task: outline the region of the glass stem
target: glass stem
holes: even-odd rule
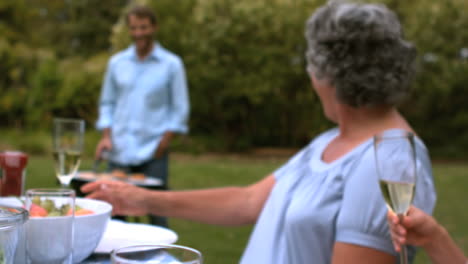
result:
[[[65,183],[61,181],[59,181],[60,183],[61,188],[66,189],[70,188],[69,187],[69,184]]]
[[[406,245],[401,245],[400,258],[400,264],[407,264],[408,262],[407,250]],[[400,222],[403,221],[404,214],[398,214],[398,215]]]

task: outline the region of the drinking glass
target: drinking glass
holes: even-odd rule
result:
[[[27,221],[28,215],[27,211],[25,209],[21,208],[0,205],[0,263],[7,264],[24,263],[24,256],[25,254],[23,244],[24,239],[23,236],[23,224]]]
[[[111,258],[112,264],[136,264],[140,263],[151,264],[202,264],[202,254],[197,250],[188,247],[177,245],[136,245],[113,250],[111,253]]]
[[[27,264],[33,264],[45,263],[52,264],[72,264],[73,240],[75,201],[75,191],[70,189],[31,189],[26,191],[26,208],[29,212],[30,217],[26,225],[26,248]]]
[[[55,118],[53,122],[53,154],[55,165],[56,174],[63,188],[64,187],[68,187],[80,164],[84,141],[85,124],[83,120],[78,119],[60,118]]]
[[[379,183],[381,191],[388,208],[398,215],[400,219],[406,214],[412,202],[415,190],[416,176],[416,154],[414,144],[414,134],[403,130],[390,130],[374,136],[374,144],[376,167],[379,178]],[[403,244],[400,256],[400,263],[404,264],[408,261],[406,248]]]

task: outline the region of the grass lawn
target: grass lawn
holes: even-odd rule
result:
[[[242,158],[235,156],[192,156],[176,154],[171,156],[170,180],[172,189],[187,189],[213,187],[228,185],[243,185],[251,183],[265,176],[285,161],[285,158]],[[206,264],[216,263],[231,264],[237,263],[247,242],[251,227],[224,227],[212,226],[184,220],[170,219],[170,227],[178,233],[179,237],[178,244],[194,247],[203,252]],[[438,194],[438,203],[436,208],[435,215],[447,228],[463,251],[468,254],[468,213],[465,200],[468,183],[468,165],[452,164],[434,164],[434,173]],[[44,156],[32,156],[29,161],[26,188],[58,186],[54,177],[52,160]],[[417,257],[416,264],[431,263],[421,250]],[[89,170],[91,161],[85,160],[80,168]]]

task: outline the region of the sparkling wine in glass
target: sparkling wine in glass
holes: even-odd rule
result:
[[[59,118],[55,118],[53,125],[53,156],[55,164],[55,169],[57,177],[63,187],[68,187],[80,164],[81,160],[81,156],[84,144],[84,139],[85,125],[84,121],[79,119]]]
[[[379,185],[388,208],[401,218],[406,214],[412,202],[414,195],[416,179],[416,156],[414,140],[414,134],[410,132],[394,129],[396,130],[389,130],[374,136],[374,145],[376,166],[379,179]],[[406,247],[402,246],[400,257],[400,263],[405,264],[408,262]]]

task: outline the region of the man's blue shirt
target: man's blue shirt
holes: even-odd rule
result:
[[[139,60],[134,45],[114,55],[109,61],[102,89],[99,105],[99,118],[95,125],[100,129],[111,128],[113,148],[109,158],[114,162],[126,165],[138,165],[152,158],[163,135],[167,131],[186,133],[188,129],[187,123],[189,111],[189,99],[185,72],[182,60],[176,55],[163,48],[159,43],[155,43],[153,50],[144,60]]]

